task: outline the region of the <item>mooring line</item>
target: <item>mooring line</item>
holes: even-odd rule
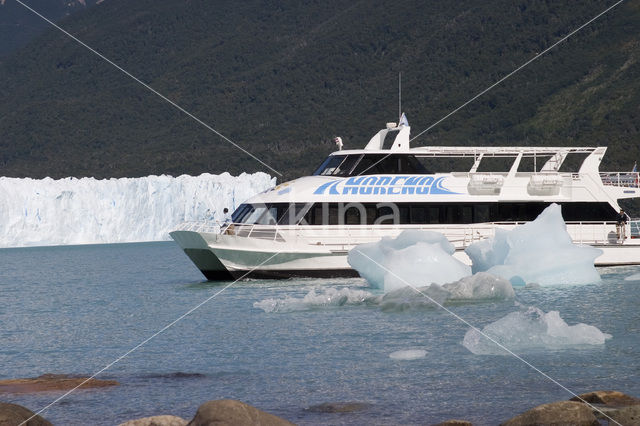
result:
[[[82,41],[59,26],[20,0],[14,0],[18,3],[60,31],[64,34],[78,43],[141,85],[171,105],[175,108],[218,136],[255,160],[276,174],[282,177],[281,173],[251,153],[211,126],[170,99],[117,64],[99,52]]]

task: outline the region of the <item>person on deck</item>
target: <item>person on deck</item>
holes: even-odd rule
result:
[[[617,224],[616,228],[617,230],[617,235],[618,239],[620,239],[624,240],[626,237],[625,232],[626,230],[627,216],[623,209],[620,209],[620,211],[616,218]]]
[[[224,233],[227,234],[231,235],[235,234],[234,230],[234,226],[232,222],[232,217],[229,213],[229,209],[225,207],[223,210],[223,223],[222,227],[224,228],[226,227]]]

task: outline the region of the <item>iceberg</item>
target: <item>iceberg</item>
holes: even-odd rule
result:
[[[389,355],[390,358],[396,360],[413,360],[425,358],[428,351],[419,349],[408,349],[406,350],[401,350],[393,352]]]
[[[497,301],[515,299],[514,289],[509,281],[485,272],[481,272],[454,282],[441,285],[434,283],[427,286],[413,288],[408,285],[391,291],[368,303],[373,304],[378,304],[384,312],[397,312],[427,308],[434,308],[440,305],[458,303],[472,303],[493,300]]]
[[[513,312],[483,328],[481,333],[475,329],[468,330],[464,337],[463,344],[468,350],[475,354],[486,355],[508,355],[506,351],[485,337],[483,333],[510,350],[517,353],[540,350],[557,350],[602,345],[612,336],[601,331],[596,327],[581,323],[569,326],[560,316],[559,311],[551,311],[547,313],[535,307],[529,307],[524,310]]]
[[[168,233],[182,222],[201,220],[223,220],[223,208],[227,207],[232,211],[244,200],[275,185],[275,179],[264,173],[259,172],[235,177],[226,172],[220,175],[204,174],[197,176],[151,176],[136,178],[116,178],[99,180],[94,178],[37,179],[0,177],[0,247],[153,241],[169,239]]]
[[[574,244],[566,230],[566,226],[562,217],[560,205],[553,204],[548,207],[533,221],[516,227],[510,231],[497,229],[493,238],[477,242],[467,247],[465,251],[472,261],[472,272],[485,271],[510,280],[513,285],[524,285],[528,283],[537,283],[543,286],[563,284],[571,284],[575,285],[599,282],[601,278],[594,265],[594,260],[603,253],[601,249]]]
[[[499,277],[486,272],[479,272],[471,276],[463,278],[459,281],[443,285],[443,288],[449,292],[448,300],[453,301],[495,300],[506,300],[515,298],[515,292],[511,284],[508,280]]]
[[[441,233],[429,231],[413,230],[405,230],[395,238],[386,237],[377,242],[358,245],[348,252],[348,262],[373,288],[382,289],[387,292],[407,286],[420,287],[433,283],[440,284],[456,281],[471,274],[471,268],[452,256],[456,249]]]

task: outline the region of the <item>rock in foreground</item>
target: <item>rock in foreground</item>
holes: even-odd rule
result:
[[[239,425],[282,426],[290,426],[294,424],[281,418],[258,409],[242,402],[234,400],[217,400],[206,402],[199,407],[195,416],[187,426]]]
[[[28,393],[48,391],[67,391],[75,388],[80,385],[81,389],[106,387],[118,385],[117,381],[111,380],[89,379],[85,377],[78,377],[66,375],[50,374],[46,374],[35,378],[29,378],[0,380],[0,393]]]
[[[640,405],[640,399],[630,396],[618,391],[595,391],[593,392],[585,393],[570,399],[571,401],[582,402],[586,402],[592,404],[603,404],[610,407],[620,407],[634,405]]]
[[[583,403],[568,401],[561,401],[541,405],[527,411],[503,423],[502,426],[530,426],[535,425],[558,426],[562,425],[583,426],[599,426],[600,424],[592,411],[592,409]]]
[[[52,424],[48,421],[26,408],[16,404],[4,403],[0,402],[0,426],[16,426],[24,423],[27,426],[52,426]],[[29,418],[30,420],[26,422]]]

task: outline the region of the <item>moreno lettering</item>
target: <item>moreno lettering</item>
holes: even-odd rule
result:
[[[318,187],[313,194],[350,195],[404,195],[449,194],[457,194],[443,186],[443,182],[446,177],[420,176],[358,176],[332,181],[324,184]]]

